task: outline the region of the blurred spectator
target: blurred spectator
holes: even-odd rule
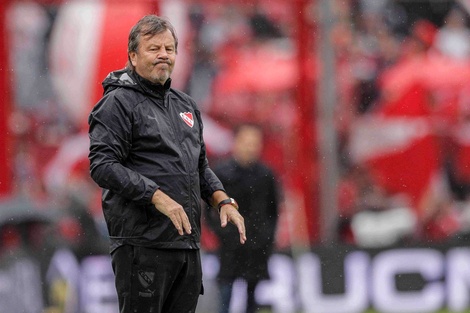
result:
[[[425,19],[420,19],[415,22],[412,27],[411,33],[408,37],[408,41],[410,44],[410,48],[417,53],[422,52],[428,51],[434,44],[435,40],[438,30],[435,24]]]
[[[340,241],[344,243],[355,244],[361,247],[384,247],[405,242],[409,242],[413,239],[417,222],[415,214],[405,199],[399,195],[390,195],[379,185],[374,181],[367,167],[354,165],[350,169],[342,180],[340,186],[339,192],[340,198],[340,215],[338,227]]]
[[[249,17],[249,21],[254,37],[260,40],[279,38],[284,37],[278,25],[272,22],[260,6],[258,4],[254,6],[253,11]]]
[[[255,290],[260,280],[269,279],[268,260],[273,251],[280,199],[279,186],[275,175],[271,169],[260,160],[261,153],[263,146],[263,134],[261,128],[252,124],[243,124],[236,128],[232,157],[215,167],[214,171],[223,183],[228,193],[238,200],[240,213],[244,215],[246,228],[249,237],[244,247],[228,233],[236,234],[237,230],[233,227],[218,228],[218,216],[213,216],[214,210],[208,211],[209,222],[219,239],[220,271],[218,277],[218,281],[220,289],[220,313],[229,311],[233,284],[236,279],[244,279],[247,284],[247,296],[246,313],[256,312],[258,308],[255,297]]]
[[[420,241],[432,243],[437,243],[448,242],[454,239],[459,233],[462,227],[462,223],[459,210],[456,202],[450,198],[446,199],[434,201],[427,206],[429,211],[421,223],[421,228]]]
[[[470,31],[467,25],[468,17],[459,7],[453,7],[446,16],[444,25],[437,32],[435,42],[435,48],[443,54],[452,58],[461,59],[468,59],[470,55]]]
[[[375,12],[361,14],[357,22],[357,29],[354,34],[356,38],[353,48],[353,52],[350,61],[352,64],[353,76],[356,81],[356,87],[354,91],[354,97],[357,106],[356,112],[361,114],[369,111],[373,109],[379,97],[380,91],[376,81],[382,72],[397,61],[400,53],[400,42],[383,21],[382,16]]]
[[[43,284],[44,272],[44,261],[49,251],[43,246],[46,240],[47,230],[53,221],[45,212],[40,205],[23,198],[13,198],[1,199],[0,207],[0,307],[3,312],[15,312],[36,313],[41,312],[45,302],[46,292]],[[51,209],[49,206],[44,209]]]

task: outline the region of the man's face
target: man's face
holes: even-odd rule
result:
[[[130,59],[137,73],[144,78],[154,83],[159,83],[163,85],[170,76],[173,70],[176,58],[175,40],[169,30],[164,31],[153,36],[141,36],[138,48],[136,52],[129,52]]]
[[[263,138],[261,130],[254,127],[248,126],[243,126],[239,131],[234,140],[233,153],[234,158],[243,166],[248,165],[259,160],[262,151],[263,145]]]

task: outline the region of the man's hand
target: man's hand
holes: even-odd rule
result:
[[[190,235],[191,231],[191,226],[187,215],[184,210],[182,206],[175,201],[159,189],[154,193],[152,198],[152,202],[158,210],[169,218],[173,223],[177,230],[180,235],[184,235],[184,231],[185,232]]]
[[[230,204],[226,204],[221,207],[220,212],[221,227],[226,227],[228,222],[230,222],[236,226],[240,235],[240,243],[244,244],[247,241],[244,219],[235,207]]]

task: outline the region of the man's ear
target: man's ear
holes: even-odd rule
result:
[[[131,53],[130,51],[128,55],[129,60],[134,67],[136,66],[136,59],[137,53],[135,51],[131,51]]]

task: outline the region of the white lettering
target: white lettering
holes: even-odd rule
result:
[[[299,285],[302,303],[306,313],[346,313],[361,312],[367,309],[368,304],[367,293],[367,271],[370,262],[367,254],[363,252],[357,251],[348,254],[345,258],[344,262],[345,290],[344,294],[325,295],[322,291],[322,280],[327,278],[321,276],[321,261],[315,254],[309,253],[302,256],[298,259]]]
[[[372,273],[372,285],[371,290],[374,307],[378,310],[387,313],[397,313],[434,312],[441,308],[444,304],[444,284],[435,280],[442,279],[444,266],[444,262],[442,254],[436,250],[428,249],[395,249],[385,251],[378,254],[373,260]],[[427,283],[422,290],[401,292],[396,289],[395,279],[397,274],[406,274],[409,273],[419,273]]]
[[[81,283],[80,283],[82,298],[81,297],[82,312],[87,313],[111,313],[118,312],[119,308],[118,307],[117,295],[114,282],[114,276],[111,265],[111,261],[109,256],[89,256],[83,260],[81,268]]]
[[[451,311],[458,312],[464,311],[469,308],[470,298],[470,249],[462,247],[463,248],[454,248],[449,251],[446,258],[448,259],[446,276],[447,284],[448,306]]]
[[[291,257],[285,255],[275,254],[270,257],[269,263],[270,281],[262,281],[257,287],[255,295],[259,304],[271,304],[274,312],[287,313],[292,313],[297,312],[297,299],[295,290],[296,282],[295,280],[296,276],[294,264]]]

